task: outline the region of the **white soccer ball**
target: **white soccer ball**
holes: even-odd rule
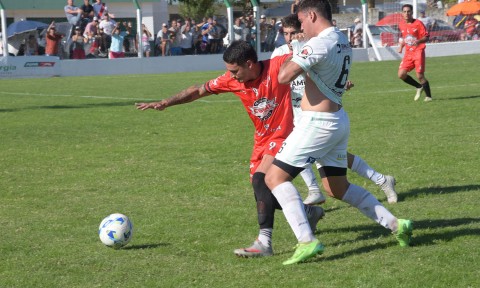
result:
[[[115,249],[119,249],[129,243],[133,235],[133,225],[127,216],[119,213],[115,213],[106,217],[101,221],[98,232],[101,242],[107,246]]]

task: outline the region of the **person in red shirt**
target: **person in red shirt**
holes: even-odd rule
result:
[[[45,54],[47,56],[58,56],[58,48],[60,40],[64,37],[61,34],[56,32],[55,27],[55,23],[53,20],[52,22],[47,29],[46,41]]]
[[[429,39],[429,35],[423,23],[419,20],[413,18],[413,6],[409,4],[402,5],[402,14],[405,22],[399,22],[399,28],[402,34],[402,38],[398,49],[398,53],[402,53],[403,48],[405,47],[405,53],[398,71],[398,77],[409,85],[414,86],[417,90],[414,100],[417,101],[420,97],[422,92],[425,91],[426,96],[424,100],[426,102],[431,101],[432,99],[429,83],[424,74],[425,70],[425,53],[426,43]],[[416,76],[419,82],[415,80],[407,73],[415,68]]]
[[[210,95],[230,92],[238,96],[255,127],[254,138],[254,146],[250,161],[250,175],[257,205],[258,222],[260,227],[259,236],[251,247],[238,249],[233,252],[238,256],[249,257],[269,256],[273,254],[271,243],[275,209],[282,209],[265,183],[265,173],[271,165],[277,152],[281,147],[283,142],[293,129],[293,113],[289,84],[280,84],[277,79],[280,67],[290,54],[258,62],[256,51],[248,42],[241,40],[233,41],[224,53],[223,58],[227,71],[222,75],[203,84],[190,86],[190,87],[169,98],[156,102],[136,104],[137,109],[142,110],[153,109],[161,111],[171,106],[188,103]],[[323,215],[323,208],[314,206],[304,206],[309,221],[314,228],[319,219],[318,215]]]

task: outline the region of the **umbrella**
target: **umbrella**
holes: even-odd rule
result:
[[[390,26],[399,25],[399,23],[404,21],[404,19],[401,13],[391,13],[393,14],[389,14],[380,20],[375,24],[378,26],[388,25]]]
[[[446,13],[447,16],[454,16],[462,14],[462,15],[466,15],[479,14],[480,12],[480,3],[476,0],[468,0],[463,2],[456,4],[449,9]]]
[[[50,25],[37,21],[24,20],[22,21],[18,21],[11,24],[7,27],[7,32],[8,38],[12,37],[18,34],[22,34],[26,32],[29,32],[38,30],[42,30],[48,27]]]

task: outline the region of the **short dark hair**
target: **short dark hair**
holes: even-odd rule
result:
[[[293,28],[300,32],[301,29],[301,24],[299,20],[298,19],[298,15],[296,14],[291,14],[285,17],[281,20],[283,29],[284,28]]]
[[[298,5],[298,11],[300,12],[304,12],[310,10],[314,10],[324,18],[330,21],[332,20],[332,9],[329,1],[327,0],[301,0]]]
[[[240,66],[245,64],[249,60],[255,63],[259,60],[255,50],[251,44],[243,40],[236,40],[238,41],[233,41],[230,45],[225,51],[223,55],[223,59],[225,63],[232,64],[236,64]]]
[[[401,9],[402,9],[402,12],[405,7],[411,8],[410,9],[412,12],[413,10],[413,6],[410,4],[404,4]]]

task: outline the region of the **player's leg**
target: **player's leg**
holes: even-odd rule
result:
[[[424,100],[426,102],[432,101],[432,97],[429,83],[427,79],[426,79],[424,75],[425,69],[425,51],[423,50],[417,53],[416,60],[415,59],[416,74],[417,78],[421,84],[423,89],[425,92],[426,96]]]
[[[300,171],[300,175],[306,184],[308,189],[308,194],[307,198],[302,202],[307,205],[311,205],[322,204],[326,201],[325,197],[321,191],[317,179],[313,170],[311,166],[309,164],[301,173]]]
[[[352,154],[347,152],[348,163],[348,167],[354,172],[363,177],[370,180],[380,187],[384,192],[387,197],[388,203],[397,203],[397,194],[395,188],[396,181],[394,177],[389,175],[384,175],[378,172],[369,166],[362,158],[357,155]]]
[[[279,160],[275,159],[274,163],[269,169],[266,180],[269,187],[272,188],[272,192],[282,206],[284,214],[298,241],[297,247],[293,256],[288,260],[283,262],[284,266],[304,261],[318,254],[323,252],[323,245],[315,237],[307,220],[307,216],[305,212],[303,203],[299,193],[291,181],[294,177],[298,175],[303,168],[295,167],[285,163]]]
[[[329,166],[323,166],[320,170],[322,177],[322,183],[326,191],[330,193],[336,198],[345,202],[358,209],[364,215],[386,228],[391,230],[399,242],[400,246],[405,247],[410,244],[413,226],[410,220],[398,219],[375,198],[370,192],[363,188],[354,184],[349,183],[346,176],[346,171],[344,172],[340,170],[341,168]]]
[[[408,72],[415,68],[415,64],[413,59],[409,54],[405,54],[405,55],[400,65],[398,72],[398,77],[406,83],[416,88],[417,89],[416,94],[414,98],[415,101],[417,101],[421,95],[423,91],[423,86],[409,75],[408,76]]]

